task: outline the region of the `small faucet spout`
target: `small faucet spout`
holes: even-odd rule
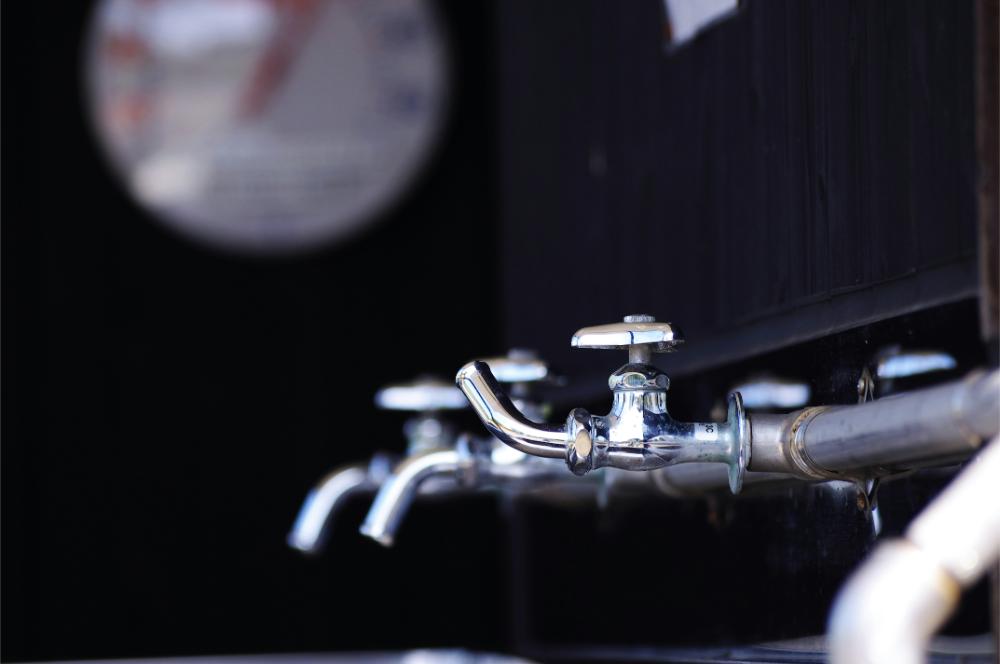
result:
[[[512,447],[527,454],[549,458],[564,458],[570,440],[566,426],[532,422],[521,413],[502,389],[487,363],[479,361],[473,361],[463,367],[456,376],[456,384],[465,395],[475,411],[491,434]]]
[[[316,554],[322,551],[331,531],[331,524],[337,512],[351,496],[373,491],[388,473],[389,460],[379,455],[368,464],[360,463],[341,467],[326,475],[308,494],[287,537],[287,542],[289,546],[307,554]]]
[[[442,476],[453,476],[463,470],[470,470],[474,464],[473,458],[463,449],[436,449],[414,455],[401,462],[390,476],[384,481],[360,530],[362,534],[375,540],[384,546],[392,546],[399,527],[415,497],[423,484],[432,478]]]

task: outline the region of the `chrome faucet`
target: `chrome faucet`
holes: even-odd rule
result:
[[[317,554],[322,550],[328,538],[333,520],[338,510],[354,495],[375,492],[390,475],[397,459],[392,455],[377,452],[370,461],[346,465],[325,476],[308,494],[287,538],[288,545],[306,554]],[[375,393],[376,406],[383,410],[414,411],[419,414],[404,424],[404,431],[407,441],[407,456],[455,445],[455,428],[439,416],[442,411],[467,408],[467,401],[453,385],[439,379],[424,377],[410,383],[390,385]]]
[[[607,416],[595,416],[580,407],[572,410],[564,424],[538,424],[527,418],[501,388],[489,365],[481,361],[470,362],[457,373],[456,382],[490,433],[508,445],[526,454],[549,458],[563,458],[572,472],[581,475],[596,468],[609,467],[631,470],[651,470],[684,462],[718,462],[728,465],[729,487],[734,494],[740,491],[750,455],[750,433],[740,394],[736,391],[729,396],[727,422],[685,423],[675,421],[667,411],[668,376],[650,364],[653,352],[672,352],[684,339],[676,327],[647,315],[630,315],[619,323],[583,328],[572,335],[571,346],[579,348],[628,349],[629,362],[610,375],[609,386],[612,392],[612,408]]]
[[[376,454],[370,462],[349,464],[336,469],[325,476],[319,482],[308,494],[287,537],[287,544],[303,553],[311,555],[321,553],[329,537],[334,516],[352,495],[374,492],[391,471],[393,460],[386,454]]]
[[[442,440],[442,445],[427,447],[409,454],[383,483],[360,532],[386,546],[392,546],[399,527],[414,498],[428,481],[439,479],[451,481],[454,486],[469,489],[532,482],[566,473],[552,463],[513,450],[491,437],[479,438],[464,433],[452,441]],[[485,360],[485,365],[491,367],[493,379],[510,385],[511,392],[517,396],[519,406],[531,418],[542,419],[545,408],[528,399],[531,384],[550,378],[548,366],[528,351],[511,351],[507,356]]]

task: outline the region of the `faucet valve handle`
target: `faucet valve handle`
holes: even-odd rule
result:
[[[468,402],[460,390],[452,383],[433,377],[424,376],[410,382],[388,385],[377,392],[375,396],[376,406],[381,409],[402,411],[429,412],[463,409],[468,407]]]
[[[649,364],[653,352],[670,352],[675,350],[677,345],[684,342],[683,334],[677,326],[667,322],[657,322],[654,316],[642,314],[624,316],[623,322],[587,327],[578,330],[571,339],[571,346],[578,348],[609,349],[627,349],[629,353],[629,363]]]
[[[534,351],[525,349],[511,349],[507,355],[484,359],[498,382],[509,384],[521,384],[539,382],[551,378],[551,372],[549,367],[543,360],[539,359]]]

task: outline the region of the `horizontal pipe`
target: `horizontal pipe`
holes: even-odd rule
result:
[[[860,405],[806,409],[786,415],[752,413],[748,415],[752,439],[750,464],[743,483],[750,485],[795,479],[844,479],[860,469],[866,476],[877,476],[928,465],[944,465],[968,458],[983,441],[1000,432],[1000,371],[973,373],[965,380],[891,397]],[[718,464],[691,463],[654,470],[649,473],[612,473],[607,475],[614,487],[627,491],[647,491],[652,488],[670,496],[688,496],[725,489],[728,485],[727,468]],[[792,453],[797,426],[806,423],[798,437],[813,465],[797,465]],[[826,467],[818,466],[817,458],[823,459]]]
[[[925,651],[930,638],[945,622],[956,606],[961,590],[970,587],[1000,556],[1000,438],[995,438],[909,526],[903,539],[884,543],[847,582],[835,601],[830,620],[829,637],[832,661],[836,664],[862,664],[882,662],[916,663],[925,661]]]
[[[973,373],[964,380],[898,395],[858,405],[809,408],[783,416],[751,415],[752,452],[749,470],[756,471],[787,473],[811,479],[879,475],[928,465],[946,463],[968,457],[986,440],[1000,433],[1000,371]]]

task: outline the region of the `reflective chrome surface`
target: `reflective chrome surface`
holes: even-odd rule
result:
[[[431,490],[463,488],[469,490],[516,486],[524,482],[535,482],[565,475],[560,465],[541,460],[505,446],[493,438],[477,438],[464,434],[459,436],[442,436],[436,440],[425,436],[419,446],[411,445],[407,456],[383,483],[361,529],[361,533],[386,546],[392,546],[399,527],[415,497],[426,490],[430,481],[436,478],[443,482],[433,486]],[[506,356],[487,359],[483,366],[494,368],[515,391],[527,397],[531,384],[550,378],[549,367],[530,351],[514,350]],[[519,399],[517,407],[511,403],[511,409],[520,414],[521,410],[540,420],[546,407],[527,399]]]
[[[1000,424],[1000,370],[987,373],[976,372],[961,380],[856,405],[808,408],[785,415],[753,414],[751,419],[753,453],[750,471],[789,473],[809,479],[877,476],[916,467],[963,459],[975,452],[984,440],[997,435]]]
[[[669,324],[656,322],[650,315],[627,316],[623,323],[585,328],[573,335],[572,345],[583,348],[628,348],[630,362],[612,374],[608,382],[613,394],[611,412],[605,416],[593,416],[582,408],[573,409],[564,425],[544,425],[533,422],[522,414],[502,389],[486,362],[470,362],[457,373],[456,382],[488,430],[500,440],[524,453],[547,458],[564,458],[574,474],[583,474],[595,468],[610,467],[631,470],[650,470],[685,462],[718,462],[728,464],[730,489],[735,493],[739,492],[750,455],[749,429],[739,393],[730,395],[727,422],[683,423],[673,420],[667,410],[668,376],[647,362],[652,353],[672,350],[682,339],[678,330]]]
[[[325,476],[307,496],[290,533],[287,539],[289,546],[307,554],[314,554],[321,551],[329,536],[330,525],[338,510],[352,494],[374,492],[390,472],[392,461],[387,455],[376,455],[369,464],[354,464],[340,468]]]
[[[472,361],[458,372],[456,382],[488,430],[498,439],[526,454],[549,458],[564,458],[572,471],[580,475],[594,468],[609,467],[630,470],[652,470],[687,462],[721,462],[729,466],[727,478],[731,491],[739,492],[746,469],[776,478],[791,476],[814,480],[876,477],[916,467],[952,462],[972,455],[984,439],[997,435],[1000,421],[1000,372],[976,373],[961,381],[850,406],[810,407],[786,415],[744,414],[740,392],[730,395],[726,423],[680,423],[671,418],[667,409],[668,377],[650,364],[630,363],[617,370],[608,380],[613,394],[612,409],[607,416],[594,416],[579,407],[571,412],[564,425],[538,424],[524,416],[502,389],[486,364]],[[574,344],[581,347],[610,348],[627,339],[652,339],[637,353],[635,344],[624,344],[633,356],[649,355],[675,336],[674,329],[658,328],[647,337],[639,336],[648,326],[657,325],[647,316],[635,316],[620,324],[583,329],[574,336]],[[713,473],[698,471],[696,484],[710,486]]]
[[[406,455],[421,457],[428,453],[453,447],[457,433],[454,426],[440,417],[440,411],[461,409],[467,407],[464,397],[453,385],[432,377],[422,377],[410,382],[390,385],[376,393],[375,402],[379,408],[387,410],[416,411],[418,415],[404,423],[403,429],[407,442]],[[350,465],[330,473],[308,494],[287,540],[290,546],[308,554],[316,554],[322,550],[338,508],[351,495],[361,492],[376,492],[391,474],[394,462],[384,455],[378,454],[367,464],[361,463]],[[399,509],[404,511],[413,495],[405,494],[406,504]],[[417,481],[414,491],[423,483]],[[429,491],[436,487],[424,487]]]
[[[429,450],[409,457],[398,464],[389,478],[383,483],[367,516],[360,529],[361,533],[386,546],[391,546],[401,522],[423,482],[435,476],[456,475],[463,470],[472,471],[475,461],[467,449],[450,449]]]
[[[650,352],[669,352],[684,341],[683,335],[677,327],[668,322],[656,322],[655,317],[645,314],[632,314],[624,317],[623,322],[588,327],[578,330],[571,339],[571,346],[578,348],[607,349],[628,348],[630,355],[629,363],[649,363]]]
[[[751,434],[752,460],[744,484],[799,480],[858,479],[877,478],[920,467],[953,464],[975,453],[982,441],[1000,433],[1000,374],[994,371],[988,374],[974,373],[964,380],[916,390],[860,405],[805,409],[787,414],[747,413]],[[612,486],[647,492],[651,486],[670,496],[690,496],[723,489],[729,484],[726,469],[716,464],[693,463],[668,467],[643,475],[612,472],[606,476]],[[830,466],[817,466],[815,458],[829,459]],[[824,422],[820,419],[834,416],[835,420]],[[825,425],[813,428],[817,420]]]
[[[486,362],[475,361],[460,369],[456,379],[458,386],[490,432],[503,442],[526,454],[550,458],[564,458],[566,453],[567,435],[565,425],[542,424],[533,422],[523,415],[500,386]]]

